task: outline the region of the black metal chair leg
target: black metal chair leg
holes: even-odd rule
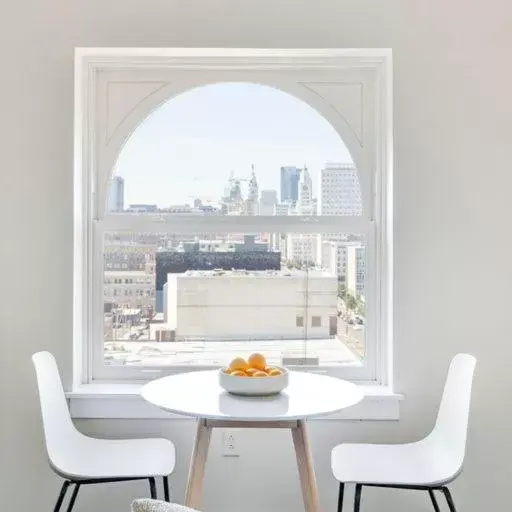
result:
[[[342,512],[343,507],[344,489],[345,485],[342,481],[342,483],[340,483],[339,488],[338,499],[337,512]]]
[[[359,512],[360,510],[361,496],[362,488],[362,484],[356,484],[355,493],[354,508],[354,512]]]
[[[155,479],[154,477],[149,477],[150,493],[152,499],[157,499],[157,495]]]
[[[428,492],[430,496],[432,503],[434,507],[435,512],[440,512],[440,508],[438,503],[433,489],[428,489]]]
[[[456,512],[456,508],[453,499],[449,490],[447,487],[443,487],[442,490],[444,494],[450,510],[450,512]]]
[[[169,486],[168,477],[164,475],[163,479],[164,497],[164,501],[169,502],[170,502],[170,497]]]
[[[72,512],[77,496],[80,487],[80,483],[75,483],[75,486],[70,500],[68,505],[67,512]]]
[[[66,493],[68,488],[70,484],[70,481],[66,480],[63,484],[60,491],[57,501],[54,508],[54,512],[59,512]]]

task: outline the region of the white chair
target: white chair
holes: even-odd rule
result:
[[[175,449],[172,441],[157,438],[149,439],[107,440],[88,437],[80,433],[75,427],[71,419],[55,359],[49,352],[39,352],[32,356],[36,372],[46,447],[50,465],[57,474],[65,479],[53,511],[59,512],[69,486],[74,484],[74,489],[68,504],[67,512],[71,512],[81,485],[101,483],[148,479],[152,499],[157,497],[155,477],[162,477],[163,481],[165,500],[169,501],[168,475],[173,472],[175,464]]]
[[[421,441],[398,445],[356,444],[343,444],[336,446],[332,452],[331,464],[334,477],[340,482],[337,512],[342,512],[345,483],[356,483],[354,512],[359,512],[362,487],[367,486],[422,490],[428,492],[436,512],[440,510],[434,491],[438,490],[443,492],[451,512],[457,512],[450,491],[446,486],[456,478],[462,469],[465,453],[472,383],[476,360],[472,355],[458,354],[451,362],[435,426],[429,435]]]

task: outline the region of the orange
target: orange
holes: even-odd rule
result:
[[[249,368],[244,372],[249,376],[253,376],[255,372],[262,371],[256,368]]]
[[[244,371],[238,370],[233,370],[230,375],[232,376],[243,377],[247,377],[246,373]]]
[[[282,374],[282,373],[279,369],[275,368],[273,369],[271,369],[268,373],[269,376],[278,376]]]
[[[224,371],[224,373],[229,374],[231,374],[233,370],[232,370],[229,368],[225,368]]]
[[[252,377],[266,377],[268,376],[266,372],[259,370],[254,373],[253,373]]]
[[[265,357],[261,354],[257,353],[254,353],[249,357],[248,361],[249,367],[254,368],[256,368],[260,370],[265,370],[266,366],[267,366]]]
[[[245,360],[246,359],[240,358],[242,357],[238,357],[234,359],[233,359],[228,367],[231,372],[238,370],[245,371],[249,366]]]

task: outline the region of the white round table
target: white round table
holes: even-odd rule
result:
[[[204,471],[212,428],[289,428],[292,432],[305,508],[306,512],[318,512],[319,508],[317,490],[306,426],[306,419],[331,414],[358,403],[363,397],[361,390],[354,384],[335,378],[317,374],[302,372],[290,372],[289,386],[281,394],[267,397],[245,397],[230,395],[221,388],[218,382],[218,370],[184,373],[166,377],[152,381],[143,387],[141,394],[144,399],[164,410],[178,414],[197,418],[197,432],[190,467],[185,503],[189,507],[199,509],[201,504]]]

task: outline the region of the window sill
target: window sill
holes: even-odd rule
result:
[[[185,420],[191,418],[165,412],[145,401],[140,395],[141,384],[89,384],[67,393],[71,416],[77,419],[162,419]],[[362,402],[339,413],[316,419],[311,421],[340,420],[399,420],[399,405],[404,396],[382,386],[362,386],[365,396]]]

